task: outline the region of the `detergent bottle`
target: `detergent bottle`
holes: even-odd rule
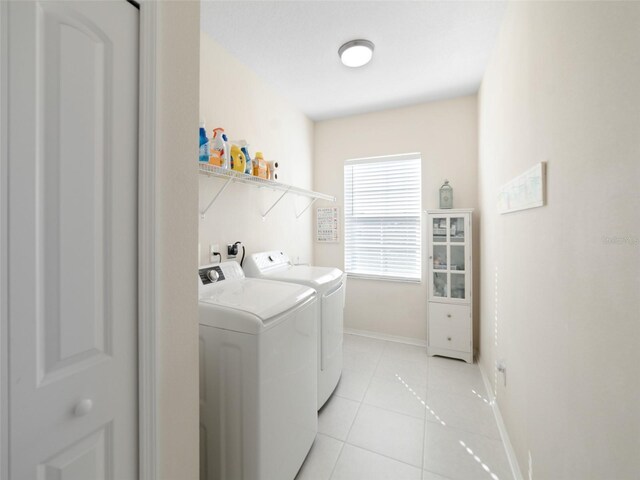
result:
[[[253,169],[252,161],[248,150],[248,145],[246,145],[241,147],[241,150],[245,157],[246,164],[244,173],[250,175],[252,175]]]
[[[255,176],[263,179],[267,179],[267,165],[264,159],[262,152],[256,152],[253,162],[253,176]]]
[[[228,140],[223,128],[217,128],[213,130],[213,148],[211,149],[211,153],[209,163],[213,165],[228,169],[230,168],[230,153],[228,145]]]
[[[204,163],[209,162],[210,144],[206,134],[205,123],[204,121],[201,121],[199,127],[199,161]]]
[[[234,144],[232,145],[230,150],[231,158],[231,169],[238,172],[245,173],[246,162],[244,154],[239,146]]]

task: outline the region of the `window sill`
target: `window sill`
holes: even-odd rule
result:
[[[387,282],[400,283],[421,284],[423,279],[413,279],[409,278],[395,277],[375,275],[371,275],[351,273],[347,272],[347,277],[350,278],[366,280],[383,281]]]

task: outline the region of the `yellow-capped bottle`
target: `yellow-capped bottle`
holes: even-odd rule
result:
[[[231,153],[231,169],[239,172],[244,173],[246,166],[246,161],[245,156],[240,147],[235,144],[231,146],[230,155]]]
[[[260,178],[267,179],[267,165],[264,159],[263,152],[256,152],[254,159],[253,171],[253,175]]]

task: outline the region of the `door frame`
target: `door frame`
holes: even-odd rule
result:
[[[0,2],[0,105],[4,106],[0,111],[0,480],[9,480],[8,455],[8,420],[9,416],[8,407],[8,307],[8,251],[7,247],[8,231],[8,183],[7,179],[8,155],[8,108],[6,108],[8,97],[8,89],[7,85],[8,73],[8,2]]]
[[[158,6],[154,0],[144,0],[140,2],[139,57],[139,119],[138,196],[138,372],[139,480],[154,480],[158,473],[158,407],[157,330],[159,287],[156,251],[157,229],[157,182],[156,159],[157,124],[156,117],[157,95],[157,65],[156,54],[158,27]],[[8,352],[8,213],[8,108],[0,110],[0,480],[9,480],[9,465]],[[0,2],[0,104],[6,107],[8,98],[8,2]]]
[[[157,205],[157,171],[156,167],[157,125],[156,109],[157,105],[157,66],[158,4],[155,0],[144,0],[140,2],[139,57],[139,171],[138,270],[138,304],[139,308],[138,327],[138,402],[139,476],[140,480],[155,480],[158,475],[158,432],[159,428],[158,407],[157,330],[159,290],[156,241],[158,237]]]

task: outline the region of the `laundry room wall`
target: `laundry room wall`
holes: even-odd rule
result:
[[[343,167],[346,159],[419,152],[422,156],[422,210],[438,208],[438,191],[444,180],[448,179],[454,187],[454,208],[477,208],[477,97],[473,95],[454,99],[421,104],[414,106],[318,122],[315,127],[314,189],[334,195],[338,198],[336,205],[343,211]],[[421,343],[426,342],[427,277],[423,274],[422,282],[417,284],[354,278],[348,278],[345,318],[345,328],[383,335],[409,338]],[[344,267],[344,244],[342,239],[336,244],[315,243],[315,259],[317,265]],[[474,298],[478,292],[478,216],[474,220]],[[423,246],[426,228],[423,221]]]
[[[637,479],[640,468],[640,377],[638,367],[638,346],[640,342],[640,215],[640,148],[640,4],[636,2],[510,2],[499,39],[486,71],[479,97],[480,128],[479,161],[480,201],[482,212],[482,251],[481,364],[492,383],[502,415],[525,479]],[[542,160],[547,162],[547,203],[544,207],[500,215],[496,206],[497,188]],[[495,374],[495,360],[506,360],[507,378]]]
[[[201,33],[200,64],[200,115],[206,122],[208,137],[214,128],[223,127],[230,140],[244,139],[249,142],[251,156],[261,150],[267,160],[276,160],[280,163],[279,172],[281,182],[308,189],[312,188],[313,122],[205,33]],[[241,184],[231,184],[209,210],[205,218],[200,220],[199,242],[200,264],[209,263],[209,244],[219,244],[224,256],[227,244],[242,241],[248,253],[274,249],[284,249],[294,262],[308,263],[313,261],[311,234],[311,209],[296,220],[296,212],[300,212],[308,203],[308,198],[288,195],[262,220],[262,215],[283,193]],[[200,209],[204,208],[224,184],[224,180],[200,175],[199,182]]]

